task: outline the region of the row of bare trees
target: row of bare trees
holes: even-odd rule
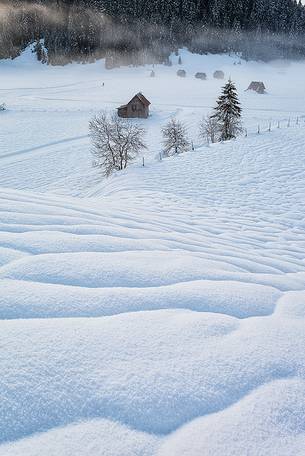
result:
[[[92,143],[93,166],[100,168],[105,177],[109,177],[113,172],[122,170],[126,168],[130,162],[134,161],[139,154],[147,148],[145,141],[144,142],[145,129],[139,125],[127,119],[123,119],[114,114],[110,115],[105,111],[92,119],[89,125],[90,134]],[[182,153],[190,149],[191,145],[187,135],[187,130],[184,124],[180,121],[173,117],[162,127],[163,143],[163,156],[169,156]]]
[[[100,115],[94,117],[90,123],[89,126],[93,147],[92,151],[94,158],[94,166],[101,168],[103,175],[109,177],[113,172],[125,169],[130,162],[134,161],[141,151],[147,148],[144,139],[145,130],[139,125],[127,119],[123,119],[114,114],[110,115],[105,112]],[[242,132],[241,117],[241,109],[236,89],[234,83],[230,80],[223,88],[222,92],[217,101],[217,104],[212,113],[207,117],[203,118],[199,126],[199,138],[213,143],[221,141],[226,141],[235,138]],[[193,148],[192,143],[189,139],[186,126],[180,121],[173,117],[163,126],[161,130],[163,138],[163,156],[169,156],[183,153]]]

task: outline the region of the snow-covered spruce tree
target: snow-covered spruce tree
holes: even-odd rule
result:
[[[222,93],[219,97],[217,101],[217,105],[210,119],[215,119],[217,123],[219,132],[219,140],[224,141],[232,139],[241,134],[242,130],[241,119],[241,115],[242,109],[241,109],[236,88],[233,82],[229,80],[222,90]]]
[[[186,128],[184,124],[175,118],[171,118],[169,122],[162,128],[163,139],[164,153],[167,156],[178,154],[182,153],[190,149],[190,144],[189,140],[187,136]]]
[[[145,130],[138,125],[126,119],[119,118],[116,114],[110,116],[105,112],[91,119],[89,129],[93,147],[92,152],[94,159],[93,166],[101,168],[103,175],[107,177],[111,175],[114,171],[125,169],[129,163],[137,157],[141,150],[146,148],[143,138]]]

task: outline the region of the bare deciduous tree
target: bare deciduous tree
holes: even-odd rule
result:
[[[210,115],[206,116],[208,117],[203,117],[203,118],[199,125],[199,137],[204,140],[206,140],[209,144],[209,142],[214,143],[218,141],[219,141],[219,128],[218,123],[216,119]]]
[[[164,155],[169,156],[175,154],[179,154],[184,152],[190,149],[190,143],[187,134],[185,125],[181,122],[174,118],[173,118],[162,128],[164,151]]]
[[[126,119],[119,118],[115,114],[111,116],[105,112],[93,118],[89,125],[90,134],[93,146],[92,153],[94,157],[93,165],[102,169],[104,176],[108,177],[115,171],[125,169],[129,163],[133,161],[138,155],[141,150],[146,148],[143,138],[145,130],[138,125]]]

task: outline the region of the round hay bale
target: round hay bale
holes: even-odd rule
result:
[[[186,76],[186,71],[181,69],[177,71],[177,76],[180,77],[185,78]]]
[[[195,78],[203,80],[206,80],[207,78],[207,77],[206,73],[202,72],[198,72],[195,74]]]
[[[224,79],[224,75],[225,76],[223,71],[219,70],[218,70],[214,72],[213,77],[216,79]]]

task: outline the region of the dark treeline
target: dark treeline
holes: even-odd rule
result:
[[[150,0],[66,0],[43,0],[29,1],[13,0],[9,2],[0,0],[0,57],[15,57],[31,42],[43,40],[48,53],[48,62],[54,64],[63,64],[72,60],[85,61],[106,56],[109,67],[122,63],[141,64],[147,62],[163,62],[169,64],[169,53],[181,46],[187,46],[192,52],[238,52],[245,58],[267,59],[276,58],[296,58],[305,56],[305,7],[295,0]],[[37,53],[41,58],[41,48]]]

